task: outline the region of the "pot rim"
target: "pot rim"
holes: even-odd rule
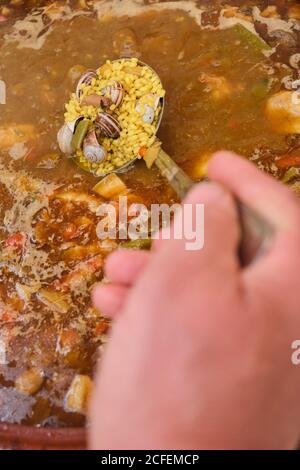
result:
[[[86,427],[60,427],[54,428],[38,427],[26,425],[5,423],[0,423],[0,448],[21,449],[79,449],[86,449]]]

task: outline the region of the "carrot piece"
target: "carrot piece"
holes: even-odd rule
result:
[[[71,240],[78,237],[80,234],[80,232],[77,227],[74,223],[67,223],[65,229],[63,233],[63,237],[65,241]]]
[[[145,155],[147,151],[148,150],[146,146],[142,146],[139,150],[139,155],[143,158]]]
[[[276,162],[278,168],[284,169],[292,166],[300,166],[300,156],[290,156],[290,155],[282,158]]]
[[[102,319],[99,323],[96,324],[95,329],[95,334],[97,337],[103,335],[108,329],[109,325],[107,321],[107,320]]]
[[[37,150],[33,147],[30,147],[27,151],[24,157],[24,160],[27,161],[33,161],[37,156],[37,154],[35,150]]]
[[[5,243],[6,247],[9,247],[17,249],[23,249],[26,242],[26,235],[22,233],[16,233],[11,235],[7,238]]]

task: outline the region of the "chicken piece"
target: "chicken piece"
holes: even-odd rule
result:
[[[88,256],[95,255],[101,253],[102,253],[102,249],[100,245],[100,243],[92,243],[94,244],[86,245],[77,245],[77,244],[63,251],[62,258],[65,261],[73,261],[86,259]]]
[[[207,74],[203,72],[199,75],[198,80],[199,82],[204,84],[206,87],[205,91],[210,92],[212,96],[215,101],[220,101],[225,99],[229,97],[233,91],[231,85],[226,78],[222,76],[218,76],[211,74]]]
[[[61,333],[58,338],[56,346],[56,351],[60,354],[64,356],[68,355],[72,350],[74,350],[80,346],[82,342],[82,339],[80,335],[76,330],[72,329],[66,329],[61,332]]]
[[[35,127],[33,125],[27,124],[21,125],[13,124],[6,127],[0,127],[0,150],[7,150],[16,144],[22,143],[26,143],[35,139],[37,135]]]
[[[68,312],[71,307],[70,301],[68,297],[59,292],[53,291],[55,290],[49,289],[44,288],[39,290],[37,294],[37,298],[45,305],[51,309],[52,311],[64,314]]]
[[[282,91],[270,97],[266,105],[266,115],[274,131],[283,134],[300,134],[300,104],[299,95],[292,91]]]
[[[31,368],[23,373],[17,378],[15,383],[15,387],[18,391],[27,395],[32,395],[36,393],[41,387],[43,383],[44,379],[44,375],[42,371],[36,368]]]
[[[84,414],[86,413],[88,402],[90,395],[92,386],[92,382],[89,376],[77,374],[74,378],[68,391],[65,400],[65,407],[66,411],[74,412]]]

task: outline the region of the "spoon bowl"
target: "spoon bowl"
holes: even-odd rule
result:
[[[120,174],[125,173],[133,167],[135,163],[141,157],[137,156],[120,167],[113,170],[109,172],[103,174],[99,174],[95,172],[95,171],[91,169],[87,169],[76,157],[71,157],[78,166],[83,170],[87,172],[91,173],[95,176],[102,178],[112,173],[116,173]],[[159,129],[163,116],[165,104],[165,100],[161,97],[159,101],[160,106],[160,110],[156,125],[155,134],[156,135]],[[156,76],[162,86],[161,79],[154,69],[150,66],[142,61],[138,60],[138,65],[143,67],[147,67],[152,73],[152,74]],[[126,58],[118,58],[120,59],[113,60],[112,63],[117,63],[121,61],[124,62]],[[126,60],[130,61],[130,58]]]

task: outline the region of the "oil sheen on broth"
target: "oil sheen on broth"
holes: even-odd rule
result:
[[[63,119],[64,105],[83,71],[97,68],[106,60],[126,56],[137,57],[152,66],[161,77],[166,93],[166,108],[159,135],[167,152],[197,181],[205,175],[205,165],[214,151],[223,148],[235,151],[254,161],[260,168],[300,191],[300,124],[296,109],[291,109],[292,84],[299,78],[299,30],[300,6],[295,2],[198,2],[187,1],[155,3],[129,0],[92,2],[87,1],[69,2],[25,2],[28,9],[14,9],[8,0],[0,8],[0,44],[1,52],[0,79],[6,83],[6,105],[0,105],[0,195],[1,199],[0,256],[0,421],[47,426],[82,426],[85,421],[86,404],[91,387],[95,363],[106,342],[108,323],[90,304],[90,292],[94,284],[103,278],[102,268],[105,256],[119,244],[113,240],[99,241],[96,235],[97,216],[96,208],[105,200],[91,190],[98,180],[81,170],[59,152],[55,137]],[[121,178],[130,191],[130,202],[174,202],[176,197],[155,170],[149,170],[140,162]],[[291,126],[285,127],[287,115]]]

